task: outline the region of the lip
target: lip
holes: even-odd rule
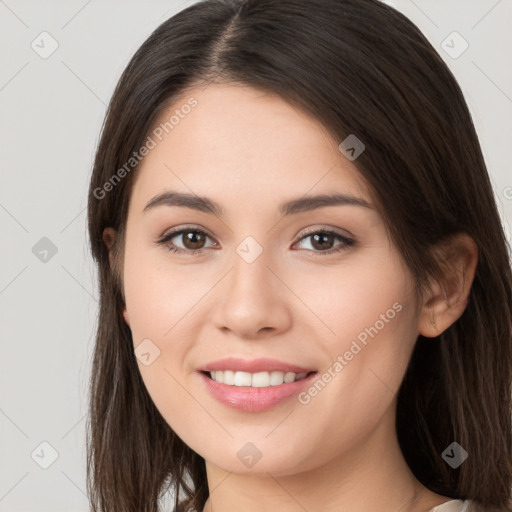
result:
[[[252,373],[267,371],[277,371],[299,373],[308,373],[317,370],[309,368],[303,368],[299,366],[274,359],[262,358],[250,360],[238,358],[225,358],[211,363],[197,370],[205,372],[221,370],[222,371],[228,370],[237,371],[242,371]]]
[[[221,403],[236,410],[246,412],[262,412],[270,409],[290,399],[302,391],[306,387],[311,385],[313,380],[317,377],[318,372],[312,373],[301,380],[290,383],[285,383],[276,386],[262,387],[237,386],[220,383],[210,378],[207,374],[200,371],[198,374],[210,394]]]

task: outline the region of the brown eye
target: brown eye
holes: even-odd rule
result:
[[[354,245],[355,241],[340,234],[333,231],[323,230],[316,230],[318,231],[311,232],[302,237],[299,241],[299,244],[308,239],[312,240],[310,243],[311,247],[310,252],[325,255],[345,250]],[[336,245],[336,241],[341,242]]]
[[[203,231],[195,228],[184,228],[184,229],[173,231],[164,236],[158,243],[167,247],[169,251],[188,254],[193,254],[203,252],[206,242],[210,237]],[[180,247],[181,244],[184,247]]]
[[[185,231],[181,232],[182,242],[185,248],[193,250],[202,248],[205,242],[205,237],[203,233],[199,231]]]
[[[312,236],[312,246],[317,249],[322,250],[326,249],[330,249],[334,243],[335,238],[333,235],[324,233],[319,233]]]

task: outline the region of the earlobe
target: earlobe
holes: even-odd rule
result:
[[[129,318],[126,307],[124,307],[123,310],[123,316],[125,321],[128,326],[130,326]]]
[[[465,233],[459,233],[451,240],[448,248],[444,247],[442,251],[445,255],[448,249],[449,257],[445,257],[445,264],[441,267],[446,268],[445,274],[437,281],[433,283],[429,294],[425,299],[418,320],[418,333],[426,337],[434,337],[438,336],[454,323],[463,313],[468,303],[470,290],[475,275],[478,258],[478,249],[473,239]]]

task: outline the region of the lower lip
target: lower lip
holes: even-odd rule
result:
[[[200,376],[213,397],[223,404],[240,411],[249,412],[260,412],[268,410],[289,399],[301,392],[306,387],[310,385],[318,372],[313,373],[300,380],[275,386],[263,387],[254,387],[227,385],[216,381],[207,376],[203,372],[199,372]]]

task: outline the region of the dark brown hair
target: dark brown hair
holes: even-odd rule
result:
[[[432,250],[456,233],[467,232],[477,244],[479,258],[468,304],[461,318],[435,339],[419,337],[398,395],[397,434],[405,459],[418,479],[432,491],[449,497],[475,500],[476,510],[511,510],[512,464],[512,277],[507,243],[474,125],[461,91],[452,73],[416,26],[397,11],[375,0],[208,0],[192,5],[161,24],[136,52],[121,77],[109,105],[91,176],[88,204],[89,235],[93,256],[99,267],[100,306],[91,381],[87,447],[88,490],[94,512],[157,512],[161,495],[171,488],[175,493],[174,511],[202,510],[208,494],[204,459],[183,443],[164,420],[150,398],[138,370],[130,331],[122,316],[124,301],[122,278],[123,243],[129,200],[137,167],[114,181],[113,176],[143,144],[156,117],[194,85],[211,83],[237,83],[272,92],[320,120],[338,142],[354,133],[367,147],[354,163],[366,181],[396,246],[416,279],[419,298],[431,279],[441,276],[442,263]],[[455,440],[470,454],[457,469],[452,469],[440,455]],[[112,268],[102,234],[107,226],[118,230]]]

